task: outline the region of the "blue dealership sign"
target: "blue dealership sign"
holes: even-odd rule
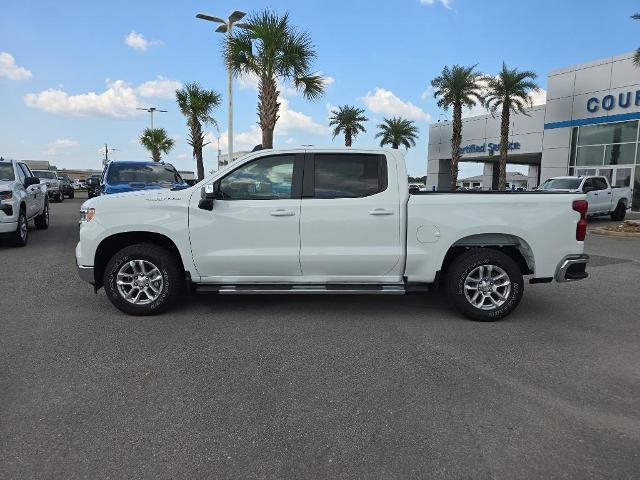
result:
[[[603,98],[596,97],[592,97],[587,100],[586,108],[589,113],[594,113],[600,110],[610,111],[617,107],[622,108],[628,108],[633,105],[640,106],[640,90],[636,90],[635,92],[630,91],[626,92],[622,92],[616,95],[609,94],[602,97]]]
[[[464,155],[462,154],[485,153],[488,151],[490,155],[500,150],[500,144],[492,143],[484,143],[480,145],[476,144],[472,144],[464,146],[459,148],[459,154]],[[510,150],[520,150],[521,146],[520,142],[508,142],[507,149]]]

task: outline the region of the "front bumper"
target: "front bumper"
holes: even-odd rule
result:
[[[555,278],[557,282],[565,282],[581,280],[588,277],[586,270],[587,263],[589,262],[589,256],[585,254],[578,254],[565,256],[559,264],[556,270]]]
[[[78,274],[82,280],[93,285],[95,282],[94,271],[94,267],[90,266],[81,266],[76,263]]]
[[[17,229],[17,221],[13,222],[0,222],[0,233],[11,233],[16,231]]]

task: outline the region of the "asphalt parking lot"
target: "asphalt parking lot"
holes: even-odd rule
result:
[[[639,478],[640,469],[640,240],[589,235],[586,249],[593,257],[590,279],[573,284],[528,285],[520,308],[503,322],[486,324],[464,320],[437,296],[376,297],[320,296],[192,297],[168,314],[153,318],[130,318],[113,308],[102,291],[96,294],[76,276],[74,258],[80,198],[52,205],[50,230],[30,232],[29,246],[19,250],[0,245],[0,479],[41,478],[471,478],[475,479],[570,478]]]

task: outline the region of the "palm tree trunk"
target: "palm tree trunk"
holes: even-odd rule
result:
[[[262,132],[262,147],[271,149],[273,146],[273,134],[276,123],[278,119],[278,113],[279,107],[278,98],[279,94],[275,79],[267,77],[262,77],[259,83],[258,109],[259,115],[259,122]]]
[[[509,128],[510,116],[510,105],[508,101],[504,101],[502,110],[501,127],[500,133],[501,135],[500,148],[499,167],[498,190],[504,191],[506,187],[506,167],[508,151]]]
[[[462,129],[461,114],[462,116],[462,106],[460,102],[456,102],[453,107],[452,137],[451,138],[451,181],[450,185],[451,191],[455,191],[457,188],[457,182],[459,169],[460,147],[462,137],[461,133]]]
[[[191,125],[191,138],[193,149],[193,154],[196,160],[197,170],[197,174],[198,182],[204,178],[204,173],[203,156],[202,152],[203,148],[203,138],[201,124],[197,119],[191,119],[190,123]]]
[[[399,147],[399,143],[394,143],[396,142],[392,143],[392,148],[394,149],[398,149]]]
[[[159,148],[156,147],[155,146],[151,152],[152,156],[152,160],[155,162],[160,162],[161,160],[161,154]]]
[[[347,147],[351,147],[352,145],[352,136],[350,131],[346,131],[348,132],[345,132],[345,146]]]

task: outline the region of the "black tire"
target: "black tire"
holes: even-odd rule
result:
[[[57,202],[62,203],[64,200],[64,195],[62,191],[63,190],[60,190],[57,197]]]
[[[476,248],[467,251],[454,259],[447,271],[445,279],[448,298],[453,305],[460,313],[473,320],[490,322],[499,320],[510,314],[518,305],[522,299],[524,288],[524,281],[519,267],[509,256],[499,251],[488,248]],[[486,282],[478,280],[477,288],[469,290],[465,287],[465,282],[473,282],[476,274],[481,278],[492,279]],[[507,287],[494,285],[494,280],[502,277],[503,272],[511,284]],[[476,291],[478,293],[477,302],[482,301],[482,307],[471,302]],[[491,272],[500,273],[500,277],[492,276]],[[495,299],[502,294],[507,300]],[[492,271],[486,266],[493,266]],[[465,292],[469,292],[470,300]],[[483,270],[489,274],[483,274]],[[502,302],[498,306],[496,302]],[[500,283],[505,283],[502,279]]]
[[[74,199],[75,193],[74,191],[71,191],[68,196],[69,199]]]
[[[107,263],[103,278],[103,284],[108,297],[115,307],[128,314],[144,316],[158,314],[167,310],[176,300],[182,289],[184,281],[184,275],[174,254],[159,246],[147,243],[139,243],[124,248],[115,254]],[[161,276],[161,284],[157,298],[145,304],[135,304],[127,300],[118,288],[117,282],[118,278],[118,273],[122,268],[126,269],[128,264],[133,261],[142,261],[150,263],[157,268]]]
[[[28,223],[25,208],[21,206],[19,213],[17,228],[15,232],[11,234],[11,245],[15,247],[23,247],[27,245],[28,241]]]
[[[49,207],[49,202],[45,199],[44,207],[42,213],[34,218],[34,223],[36,228],[40,230],[48,229],[49,225],[49,214],[50,216]]]
[[[610,212],[611,219],[615,221],[623,221],[626,215],[626,207],[623,202],[619,202],[614,211]]]
[[[91,192],[87,192],[87,196],[89,200],[90,199],[94,197],[93,196]]]

